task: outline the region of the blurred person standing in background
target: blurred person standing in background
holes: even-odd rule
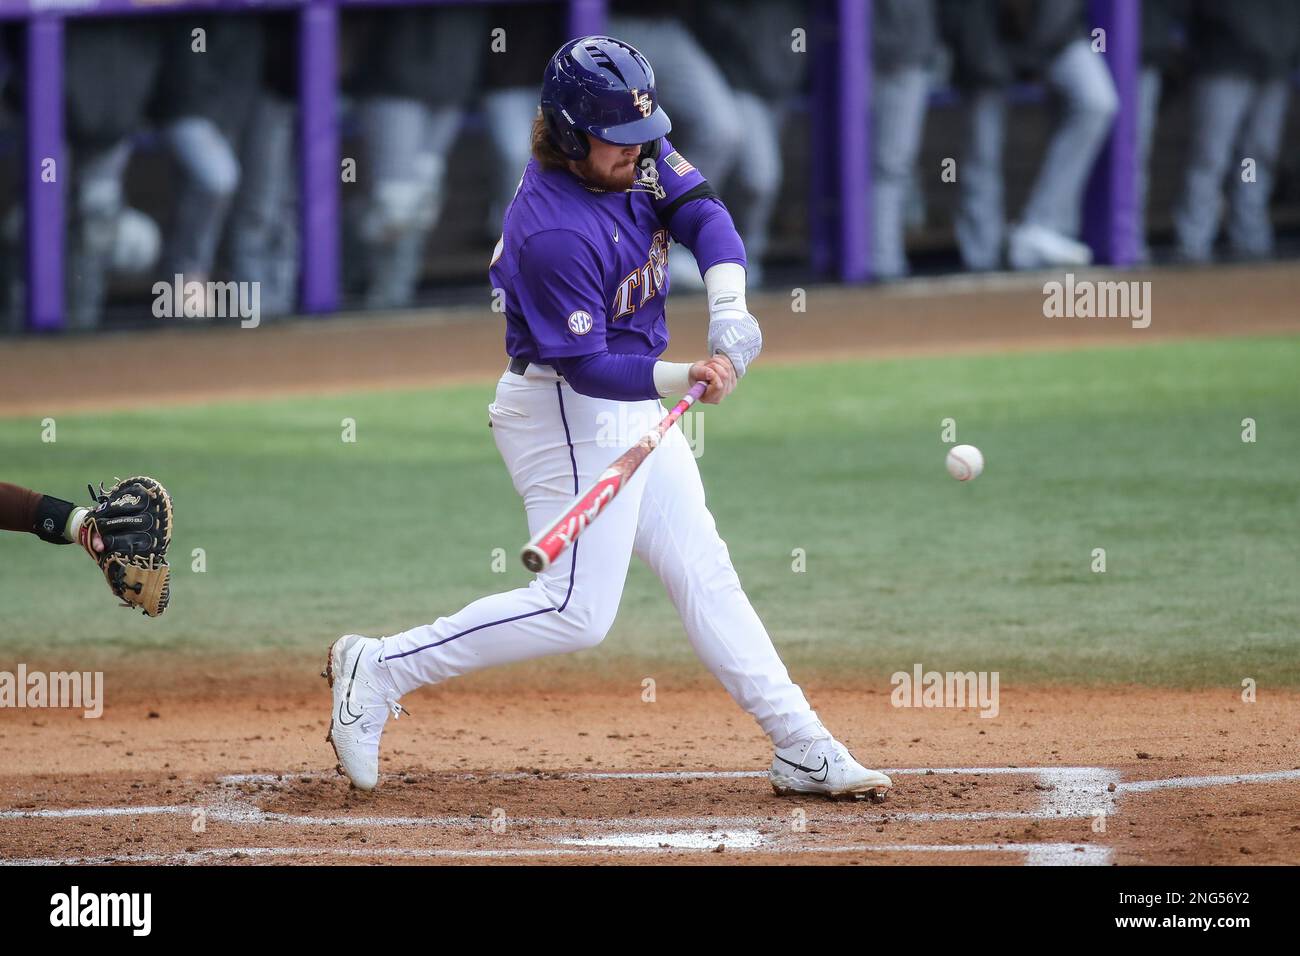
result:
[[[23,198],[16,188],[0,194],[0,331],[10,330],[17,331],[23,327],[23,272],[25,264],[20,246],[21,242]],[[18,66],[15,55],[21,31],[5,22],[0,22],[0,136],[16,139],[21,130],[21,114],[16,104],[11,104],[11,83]]]
[[[877,278],[889,280],[905,276],[908,271],[904,242],[909,197],[922,140],[930,81],[930,71],[937,52],[937,16],[933,0],[875,0],[872,6],[872,158],[873,272]]]
[[[1274,240],[1269,211],[1289,96],[1289,71],[1295,68],[1300,45],[1300,6],[1293,0],[1234,0],[1230,3],[1195,0],[1190,23],[1190,59],[1195,73],[1192,90],[1192,127],[1184,186],[1174,213],[1178,258],[1190,262],[1208,262],[1222,221],[1224,179],[1230,175],[1227,233],[1231,254],[1245,259],[1272,255]]]
[[[1081,206],[1087,181],[1119,105],[1113,82],[1101,55],[1094,53],[1085,38],[1084,0],[941,0],[939,23],[953,51],[956,83],[968,98],[966,144],[956,173],[962,196],[955,231],[964,264],[973,271],[999,268],[1005,244],[1007,262],[1016,270],[1091,263],[1091,251],[1077,239],[1081,225]],[[1040,76],[1060,102],[1063,109],[1018,222],[1007,234],[1004,205],[1003,147],[1006,137],[1007,88],[1013,80],[1022,75]]]
[[[157,113],[163,137],[175,161],[178,176],[171,220],[167,232],[162,265],[164,282],[179,274],[187,281],[207,282],[211,277],[229,206],[240,182],[240,166],[236,150],[239,133],[246,127],[260,93],[263,56],[263,24],[257,16],[224,15],[164,20],[163,68],[157,99]]]
[[[478,78],[482,57],[488,46],[487,11],[478,7],[456,6],[433,8],[403,8],[369,12],[369,30],[360,53],[353,86],[364,151],[357,173],[363,194],[352,214],[364,261],[364,301],[366,308],[398,308],[410,305],[420,277],[426,240],[436,223],[443,204],[447,158]]]
[[[1138,260],[1144,263],[1150,260],[1147,226],[1151,156],[1165,76],[1173,69],[1181,51],[1180,36],[1185,30],[1190,0],[1143,0],[1141,7],[1141,64],[1138,111],[1138,149],[1136,230],[1139,244]]]
[[[807,25],[806,5],[796,0],[720,0],[699,6],[699,14],[689,23],[699,43],[708,45],[730,89],[742,136],[730,173],[711,179],[726,202],[747,250],[747,287],[758,288],[762,283],[762,260],[768,246],[771,221],[783,180],[784,164],[781,149],[781,132],[792,98],[798,94],[806,80],[806,55],[793,49],[793,30]],[[671,85],[675,78],[664,76],[663,86]]]
[[[690,158],[692,166],[718,188],[730,175],[735,164],[740,160],[747,132],[736,96],[723,72],[689,26],[700,5],[689,0],[664,0],[653,7],[653,16],[643,4],[617,0],[610,5],[609,30],[641,52],[655,66],[660,100],[674,120],[674,143]],[[669,253],[670,268],[677,289],[700,291],[705,285],[690,250],[674,242]],[[727,33],[734,33],[739,25],[733,22]]]
[[[531,154],[531,126],[538,109],[537,96],[541,80],[538,65],[546,63],[552,52],[568,39],[565,25],[566,7],[559,3],[495,4],[491,10],[491,29],[502,27],[504,49],[497,50],[494,39],[484,36],[489,51],[484,58],[481,106],[493,155],[494,167],[486,231],[494,243],[500,234],[501,222],[520,180],[520,175]]]
[[[255,282],[259,284],[260,308],[263,316],[291,314],[297,306],[300,238],[299,234],[296,162],[297,31],[295,14],[273,13],[262,16],[263,43],[259,66],[252,69],[260,81],[239,135],[239,187],[234,195],[227,222],[226,257],[231,278],[241,282]]]
[[[74,329],[92,329],[99,325],[111,277],[115,273],[142,273],[153,267],[159,255],[159,230],[153,219],[126,204],[124,182],[132,151],[132,137],[144,126],[146,109],[160,69],[161,43],[158,23],[133,19],[68,20],[65,30],[64,79],[66,166],[56,171],[58,182],[67,184],[68,231],[65,270],[67,325]],[[16,116],[20,114],[24,96],[23,54],[18,29],[7,34],[13,68],[6,92]],[[15,208],[5,222],[5,241],[15,246],[17,265],[21,269],[24,227],[20,210]]]

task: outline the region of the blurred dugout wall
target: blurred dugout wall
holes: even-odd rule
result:
[[[527,132],[545,59],[565,37],[567,3],[496,3],[479,6],[343,9],[340,33],[339,84],[342,112],[342,155],[358,160],[358,182],[342,185],[344,307],[371,308],[481,299],[503,205],[521,170]],[[950,84],[939,56],[908,215],[908,249],[914,267],[927,272],[960,269],[952,235],[957,189],[939,179],[942,160],[961,155],[963,101]],[[783,97],[784,119],[778,143],[783,166],[764,259],[769,284],[797,283],[809,279],[810,108],[806,76]],[[178,219],[177,200],[184,187],[163,129],[158,102],[168,90],[165,70],[143,120],[133,133],[123,182],[125,203],[157,224],[163,242]],[[23,321],[13,282],[22,269],[21,236],[15,227],[21,204],[19,117],[14,114],[13,82],[19,46],[13,22],[4,25],[6,108],[0,123],[0,225],[5,241],[0,327],[19,329]],[[1185,63],[1167,75],[1152,156],[1148,226],[1157,249],[1170,239],[1171,208],[1181,188],[1190,127],[1189,85]],[[1004,162],[1007,215],[1022,207],[1055,119],[1055,106],[1034,83],[1017,83],[1012,89]],[[1300,108],[1288,108],[1272,212],[1283,254],[1295,250],[1291,234],[1300,229]],[[149,324],[150,286],[175,250],[162,250],[152,270],[108,275],[103,325]],[[155,38],[233,14],[102,19],[75,24],[78,30],[129,31]],[[237,15],[264,22],[270,41],[266,69],[294,69],[294,36],[283,15]],[[779,18],[751,18],[734,39],[757,44],[756,30],[772,32],[764,43],[789,44],[788,26]],[[228,212],[212,277],[228,278],[232,255]],[[730,63],[737,55],[721,42],[702,44],[707,52]],[[667,4],[656,16],[689,15],[689,7]],[[610,3],[613,22],[639,7]],[[797,22],[806,3],[785,3]],[[689,137],[673,136],[685,153],[693,155]],[[274,215],[293,221],[291,200]],[[248,185],[240,182],[231,201],[236,206]],[[256,141],[262,132],[254,125],[245,132]],[[505,52],[491,48],[504,38]]]

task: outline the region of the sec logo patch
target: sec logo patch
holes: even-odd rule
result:
[[[591,315],[585,311],[579,310],[571,313],[567,321],[568,327],[574,334],[581,335],[585,335],[591,330],[593,323]]]

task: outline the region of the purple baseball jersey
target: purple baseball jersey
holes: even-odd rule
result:
[[[663,138],[660,142],[656,164],[662,199],[647,191],[606,192],[589,189],[568,171],[545,169],[531,159],[504,220],[503,233],[492,260],[490,275],[493,289],[504,289],[507,354],[538,362],[603,352],[659,356],[669,341],[665,310],[669,281],[667,258],[670,234],[665,223],[688,193],[705,183],[704,177]]]

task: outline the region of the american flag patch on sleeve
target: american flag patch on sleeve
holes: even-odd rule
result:
[[[690,172],[694,171],[695,167],[684,157],[678,151],[673,151],[665,157],[665,162],[678,176],[683,176]]]

